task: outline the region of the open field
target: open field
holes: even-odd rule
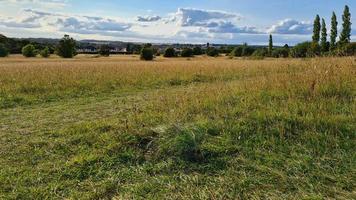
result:
[[[67,60],[56,58],[44,59],[40,58],[26,59],[18,56],[0,59],[0,199],[252,199],[356,199],[356,102],[356,58],[273,59],[259,60],[196,57],[191,59],[175,58],[171,59],[159,58],[152,62],[139,61],[137,57],[129,56],[102,58],[83,56]]]

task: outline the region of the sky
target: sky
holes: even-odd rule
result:
[[[85,0],[0,0],[0,33],[10,37],[30,38],[28,37],[60,38],[66,33],[78,40],[85,39],[109,40],[118,41],[164,43],[203,43],[238,44],[245,43],[259,45],[267,45],[269,33],[273,35],[275,44],[286,44],[293,45],[300,42],[311,40],[312,26],[316,13],[325,19],[329,29],[331,15],[334,10],[338,17],[340,30],[342,14],[345,5],[349,6],[352,16],[352,41],[356,41],[356,0],[214,0]]]

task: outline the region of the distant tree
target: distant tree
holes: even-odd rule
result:
[[[56,50],[57,55],[64,58],[73,58],[76,54],[77,56],[76,47],[76,41],[72,38],[69,37],[69,35],[64,35],[64,37],[60,40]]]
[[[143,48],[142,48],[140,56],[140,59],[143,60],[150,61],[154,59],[154,53],[152,47],[145,47]]]
[[[132,44],[134,45],[130,46],[130,49],[133,54],[140,54],[142,49],[142,46],[137,44]]]
[[[197,46],[193,48],[193,54],[196,55],[202,55],[203,53],[202,48],[198,46]]]
[[[319,44],[320,43],[312,42],[311,42],[307,52],[307,57],[312,57],[319,56],[321,52],[321,48]]]
[[[320,19],[319,15],[316,15],[316,17],[314,21],[313,35],[312,40],[314,42],[319,43],[320,39],[320,29],[321,31]]]
[[[348,44],[346,48],[346,52],[348,53],[348,56],[356,56],[356,42],[352,42]]]
[[[40,51],[40,55],[44,58],[46,58],[50,57],[50,49],[47,47],[44,48],[44,49]]]
[[[0,57],[7,57],[9,53],[8,49],[6,48],[4,44],[0,43]]]
[[[313,42],[302,42],[304,43],[300,43],[296,45],[291,49],[290,53],[292,57],[296,58],[300,58],[307,57],[308,53],[309,48],[310,50],[311,44]]]
[[[207,55],[213,57],[218,57],[219,55],[219,50],[213,47],[209,47],[207,50]]]
[[[269,36],[269,46],[268,51],[271,56],[273,49],[273,38],[271,34]]]
[[[152,44],[151,43],[147,43],[143,45],[145,46],[142,48],[151,48],[152,46]]]
[[[326,24],[324,19],[322,19],[321,37],[321,52],[324,53],[328,51],[329,49],[328,50],[327,35],[327,31]]]
[[[110,56],[110,49],[111,51],[110,46],[106,45],[101,45],[99,50],[99,54],[102,56],[106,56],[106,57]]]
[[[338,25],[337,18],[335,12],[333,12],[331,21],[331,25],[330,40],[330,50],[334,50],[336,47],[336,40],[338,33],[337,27]]]
[[[249,44],[245,43],[244,43],[242,47],[244,48],[242,48],[242,52],[241,56],[245,57],[250,56],[254,53],[255,49],[247,45]]]
[[[236,46],[230,54],[230,56],[237,57],[241,57],[243,52],[243,46],[238,46],[237,48]]]
[[[164,57],[170,58],[171,57],[176,57],[176,52],[174,48],[173,47],[169,47],[165,50],[164,55]]]
[[[127,43],[126,45],[126,49],[127,53],[132,53],[133,51],[132,44],[131,43]]]
[[[36,57],[36,56],[38,52],[34,46],[35,45],[29,44],[27,45],[22,48],[22,52],[23,56],[28,57]]]
[[[271,56],[275,58],[287,58],[289,55],[289,49],[283,47],[281,48],[277,48],[273,50]]]
[[[351,19],[351,14],[349,10],[349,8],[346,4],[342,18],[343,20],[342,28],[343,27],[340,37],[340,42],[341,44],[345,44],[350,43],[351,31],[351,24],[352,26]]]
[[[263,48],[259,48],[257,49],[256,49],[252,55],[254,57],[261,57],[261,58],[265,57],[269,55],[268,50],[269,49]]]
[[[194,55],[194,53],[192,49],[190,48],[184,48],[181,53],[181,56],[184,57],[193,57]]]
[[[231,55],[229,54],[233,51],[234,47],[226,45],[222,46],[219,48],[219,53],[222,54]]]

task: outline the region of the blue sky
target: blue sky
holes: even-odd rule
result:
[[[312,21],[317,13],[326,20],[329,25],[332,11],[336,11],[341,26],[341,16],[345,5],[349,5],[352,15],[356,10],[356,0],[350,0],[228,0],[129,0],[103,0],[99,1],[77,0],[0,0],[0,33],[13,37],[37,37],[58,38],[65,34],[69,34],[77,39],[91,39],[148,42],[158,42],[203,43],[207,42],[216,43],[227,43],[236,44],[246,42],[250,44],[267,44],[269,34],[274,34],[275,44],[293,44],[311,39]],[[355,33],[356,22],[356,17],[352,19],[354,35],[351,40],[356,41]]]

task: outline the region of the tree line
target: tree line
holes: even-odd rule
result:
[[[66,58],[71,58],[77,55],[76,48],[76,41],[68,35],[65,35],[58,43],[57,45],[48,45],[48,46],[36,43],[32,43],[28,41],[16,41],[12,39],[9,39],[4,36],[0,36],[0,57],[4,57],[8,56],[10,52],[9,47],[10,47],[12,52],[21,52],[23,56],[28,57],[35,57],[39,55],[45,58],[51,57],[49,56],[54,53],[61,57]],[[23,45],[20,51],[18,48],[19,45]]]

